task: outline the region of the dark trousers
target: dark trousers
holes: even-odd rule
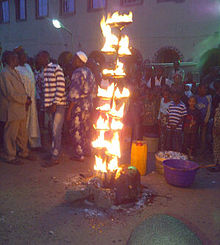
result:
[[[167,150],[179,152],[182,152],[182,131],[180,130],[175,130],[167,129],[167,135],[166,144]]]

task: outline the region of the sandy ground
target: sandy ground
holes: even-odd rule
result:
[[[65,203],[64,198],[68,182],[72,177],[78,173],[87,173],[92,166],[91,159],[88,159],[84,162],[74,162],[70,160],[67,154],[63,154],[61,164],[47,169],[41,167],[43,154],[34,152],[34,154],[39,159],[32,162],[25,160],[25,164],[21,166],[16,166],[10,165],[4,162],[0,162],[0,244],[22,245],[59,244],[74,244],[79,245],[90,244],[94,245],[103,244],[107,245],[114,244],[118,244],[125,245],[133,229],[140,223],[148,217],[154,214],[168,214],[180,219],[193,231],[197,234],[204,244],[220,244],[220,173],[211,173],[204,169],[198,170],[193,187],[185,189],[174,187],[166,183],[163,176],[153,173],[147,175],[142,178],[142,183],[150,188],[157,196],[151,204],[133,213],[128,214],[122,213],[117,213],[111,216],[99,211],[98,215],[90,215],[85,211],[85,207],[75,206]]]

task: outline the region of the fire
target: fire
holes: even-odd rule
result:
[[[105,38],[105,43],[101,51],[106,52],[114,52],[116,51],[114,45],[115,47],[118,43],[118,39],[117,36],[113,35],[111,31],[111,28],[108,24],[107,26],[106,22],[104,15],[100,23],[100,24],[102,31],[103,35]]]
[[[123,88],[122,93],[120,91],[118,87],[115,92],[115,96],[117,99],[129,97],[130,96],[130,92],[129,89],[125,88]]]
[[[107,130],[111,129],[109,127],[109,120],[107,117],[106,121],[100,114],[100,116],[97,121],[96,125],[93,125],[95,129],[103,130]]]
[[[108,167],[108,169],[112,172],[118,169],[119,168],[118,165],[118,161],[117,157],[115,157],[109,162]]]
[[[101,106],[96,108],[98,110],[105,112],[110,111],[110,104],[105,104]]]
[[[131,11],[130,11],[128,15],[126,14],[120,15],[118,11],[114,13],[113,14],[112,16],[108,15],[106,22],[107,25],[114,24],[112,23],[128,22],[133,22],[133,15]]]
[[[111,125],[111,129],[114,130],[122,130],[123,126],[123,123],[118,120],[112,119]]]
[[[112,117],[122,118],[124,114],[124,110],[125,104],[124,102],[121,107],[120,106],[119,110],[116,109],[116,105],[114,100],[113,99],[113,104],[111,109],[109,113],[109,115],[114,116]]]
[[[107,89],[103,89],[98,86],[98,92],[97,96],[99,97],[108,98],[112,98],[114,90],[114,83],[112,83]]]
[[[108,144],[108,143],[105,139],[104,134],[105,136],[105,130],[100,130],[98,138],[94,141],[92,142],[92,146],[95,148],[107,148]]]
[[[107,172],[106,161],[102,161],[104,160],[100,157],[96,156],[95,157],[96,162],[95,160],[94,170],[95,170],[103,172]]]
[[[124,98],[128,98],[131,94],[127,88],[123,88],[121,92],[117,86],[120,80],[112,83],[107,89],[100,88],[99,86],[97,95],[102,101],[101,105],[95,109],[99,111],[100,115],[94,127],[97,131],[97,138],[92,143],[92,147],[97,148],[97,152],[102,151],[95,156],[95,162],[94,169],[105,173],[110,172],[116,172],[116,177],[120,170],[118,163],[121,156],[120,147],[120,142],[119,131],[123,129],[123,124],[120,120],[123,118],[125,105]],[[120,15],[118,11],[107,17],[107,20],[104,16],[100,23],[105,42],[101,52],[115,53],[118,58],[124,55],[131,55],[131,52],[129,48],[129,39],[127,35],[114,35],[111,28],[117,28],[118,32],[123,31],[124,26],[132,22],[133,17],[132,13]],[[103,75],[107,75],[114,79],[122,78],[126,75],[124,69],[124,64],[117,58],[115,68],[111,69],[105,69],[102,71]],[[111,134],[106,133],[106,139],[105,136],[105,131],[111,131]],[[108,138],[112,135],[112,138]]]
[[[105,69],[103,71],[103,75],[119,76],[124,76],[126,75],[124,71],[124,67],[123,63],[118,60],[117,61],[116,69],[115,70]]]
[[[131,52],[129,48],[129,39],[127,35],[126,35],[122,37],[119,43],[119,52],[118,50],[119,55],[131,55]]]
[[[116,131],[113,135],[113,137],[111,142],[107,144],[107,153],[120,158],[121,156],[120,150],[120,146],[119,133],[117,132]]]

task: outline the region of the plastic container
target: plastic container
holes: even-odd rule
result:
[[[160,158],[156,153],[155,155],[155,168],[157,169],[155,169],[157,173],[161,174],[162,176],[164,174],[164,170],[163,161],[167,160],[164,158]]]
[[[147,144],[148,150],[148,152],[150,152],[154,153],[158,151],[158,149],[159,139],[157,135],[151,135],[153,136],[148,135],[150,136],[144,136],[143,138],[143,142],[144,140]]]
[[[194,181],[195,177],[195,175],[199,167],[200,166],[196,163],[191,161],[186,160],[172,159],[168,159],[170,160],[166,160],[163,162],[164,170],[164,175],[167,182],[167,183],[175,186],[184,187],[188,187],[192,185]]]
[[[146,174],[147,164],[147,145],[145,141],[134,141],[132,142],[131,153],[131,166],[133,166],[137,168],[141,175],[145,175]]]

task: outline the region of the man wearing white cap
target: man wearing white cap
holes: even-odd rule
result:
[[[86,67],[87,57],[85,53],[79,50],[74,57],[74,64],[76,68],[72,75],[70,88],[69,92],[68,99],[70,103],[67,113],[67,120],[70,121],[70,133],[72,141],[73,147],[73,153],[72,160],[78,160],[83,161],[85,156],[90,154],[90,146],[91,142],[90,139],[89,132],[91,128],[91,120],[89,121],[91,113],[92,108],[92,104],[94,92],[93,92],[95,81],[94,75],[88,67]]]

